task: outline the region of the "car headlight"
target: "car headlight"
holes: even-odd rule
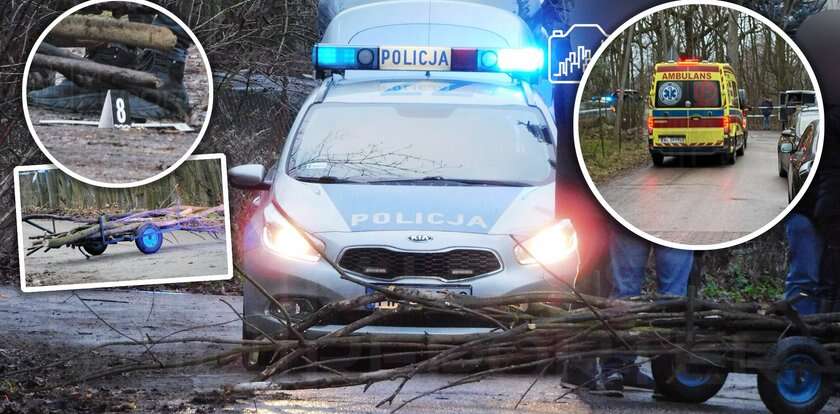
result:
[[[324,246],[323,242],[297,229],[287,220],[280,213],[273,205],[269,205],[264,211],[265,226],[263,230],[263,242],[268,249],[279,255],[287,258],[312,262],[317,262],[320,258],[320,254],[310,243],[307,238],[321,250],[323,250]]]
[[[540,263],[544,265],[550,265],[561,261],[565,259],[577,249],[578,243],[576,232],[570,220],[564,219],[540,231],[534,236],[525,241],[520,243],[513,249],[517,260],[520,264],[527,265]]]

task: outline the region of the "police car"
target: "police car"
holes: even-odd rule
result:
[[[300,319],[327,303],[368,294],[371,288],[341,278],[342,272],[378,286],[407,286],[425,291],[486,297],[533,291],[560,290],[574,283],[579,263],[577,236],[570,220],[554,218],[556,130],[549,110],[527,81],[544,65],[541,50],[525,47],[454,47],[439,45],[389,45],[316,44],[312,61],[321,82],[302,106],[276,164],[267,170],[261,165],[242,165],[229,170],[230,182],[236,187],[263,191],[254,201],[254,213],[238,226],[239,268],[277,299],[292,318]],[[487,322],[420,313],[364,328],[357,333],[450,334],[490,331]],[[285,332],[282,311],[249,282],[244,289],[245,339]],[[383,302],[349,312],[306,330],[309,335],[323,335],[391,303]],[[255,353],[244,357],[245,366],[257,369],[270,361],[271,353]]]

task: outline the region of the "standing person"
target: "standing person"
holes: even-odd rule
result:
[[[613,283],[613,298],[625,298],[641,295],[645,277],[645,268],[652,249],[655,258],[655,269],[659,294],[683,296],[686,294],[690,272],[693,265],[693,252],[656,245],[622,228],[614,231],[609,245]],[[633,365],[637,356],[616,355],[604,359],[601,363],[605,389],[620,391],[625,385],[653,390],[654,384],[653,379],[640,371],[638,365]]]
[[[763,130],[770,130],[770,119],[772,112],[773,103],[769,98],[765,97],[760,104],[760,107],[763,118]]]
[[[836,70],[840,62],[838,55],[824,53],[824,46],[840,40],[840,10],[826,10],[810,17],[803,22],[797,34],[797,42],[809,59],[820,82],[822,99],[826,114],[824,139],[821,160],[813,181],[797,209],[810,213],[810,226],[807,232],[792,233],[790,270],[786,284],[797,281],[795,270],[802,268],[807,269],[810,282],[816,281],[821,294],[822,306],[818,309],[810,300],[805,311],[837,312],[840,307],[840,140],[840,77]],[[821,256],[816,254],[795,256],[793,250],[797,244],[806,244],[805,249],[820,246]],[[815,269],[819,269],[819,276],[814,276]],[[797,219],[803,227],[801,219]]]

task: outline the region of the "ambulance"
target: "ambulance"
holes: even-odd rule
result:
[[[569,218],[555,217],[555,191],[557,131],[551,111],[528,81],[542,70],[545,58],[522,19],[507,11],[481,4],[434,0],[403,0],[352,7],[335,16],[311,54],[318,84],[301,107],[274,165],[240,165],[228,172],[232,186],[258,191],[249,206],[250,213],[237,220],[236,241],[239,269],[275,299],[270,301],[253,283],[245,283],[243,295],[243,339],[253,339],[285,332],[286,319],[280,307],[294,320],[300,320],[326,304],[371,293],[371,287],[407,287],[429,293],[490,297],[536,291],[561,291],[574,284],[580,263],[576,230]],[[380,321],[360,329],[356,334],[427,335],[489,332],[497,327],[484,320],[428,311]],[[387,300],[331,316],[306,330],[307,336],[327,335],[376,310],[396,306]],[[273,357],[270,351],[243,355],[244,366],[252,370],[265,365]],[[461,16],[482,16],[468,21]]]
[[[739,90],[735,73],[729,64],[703,61],[695,57],[681,56],[679,60],[655,64],[649,98],[647,122],[649,150],[655,167],[663,165],[665,156],[687,156],[710,155],[719,156],[722,163],[735,164],[738,156],[744,155],[748,137],[746,110],[746,95],[743,90]]]

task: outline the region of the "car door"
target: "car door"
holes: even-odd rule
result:
[[[804,131],[798,141],[794,152],[791,153],[788,173],[789,189],[789,200],[793,199],[799,191],[808,175],[808,170],[801,174],[800,169],[809,159],[810,149],[815,136],[814,132],[815,124],[811,123]]]

